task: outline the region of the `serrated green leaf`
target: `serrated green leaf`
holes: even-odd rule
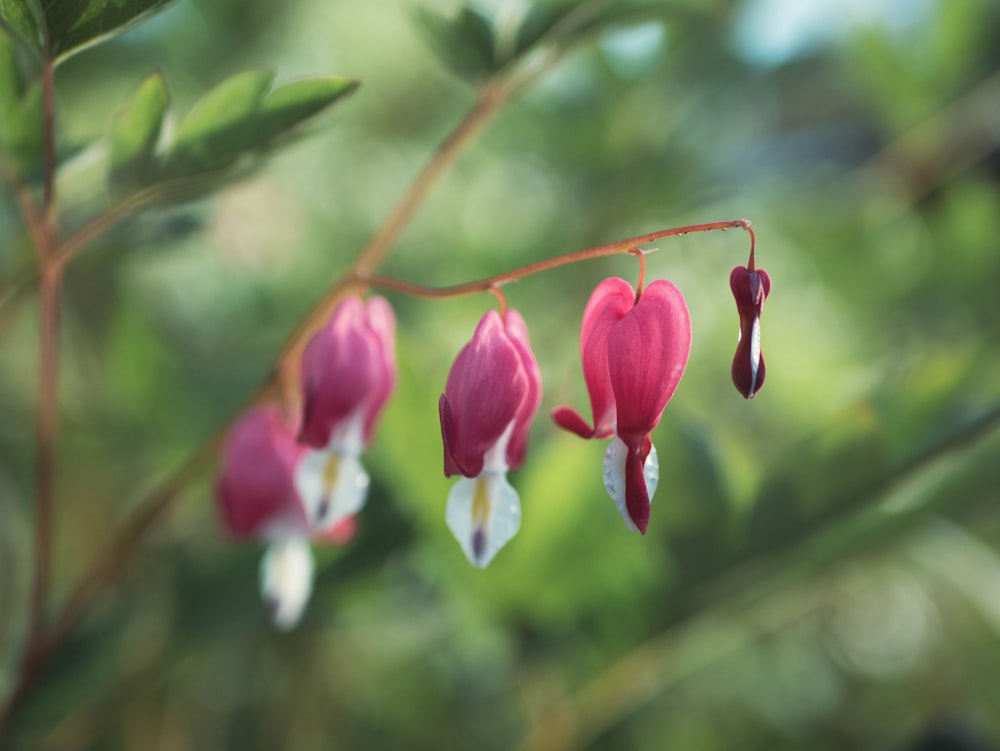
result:
[[[12,33],[25,44],[36,52],[40,52],[43,45],[40,20],[42,16],[39,6],[35,0],[0,0],[0,26]]]
[[[227,79],[203,96],[192,108],[180,125],[175,139],[167,155],[165,171],[167,177],[213,170],[232,162],[245,147],[254,118],[262,107],[264,98],[274,78],[274,73],[269,71],[247,71]]]
[[[43,11],[49,38],[49,53],[55,59],[63,59],[73,52],[98,41],[123,32],[166,6],[172,0],[45,0]]]
[[[169,101],[169,96],[165,82],[160,74],[153,74],[143,82],[130,102],[115,118],[110,138],[110,165],[109,178],[114,190],[121,191],[146,183],[151,175],[154,161],[154,151],[159,138]]]
[[[43,142],[43,112],[41,86],[36,82],[26,87],[11,40],[5,34],[0,34],[0,154],[5,162],[20,174],[32,171],[42,158]]]
[[[415,8],[414,21],[431,48],[446,67],[463,79],[474,81],[487,77],[495,68],[492,22],[482,12],[465,6],[453,20],[427,8]]]

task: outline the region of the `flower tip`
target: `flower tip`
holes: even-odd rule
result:
[[[650,513],[650,501],[656,490],[659,478],[658,458],[655,447],[650,443],[647,457],[642,458],[642,450],[638,447],[633,450],[623,442],[621,438],[615,437],[608,446],[604,461],[604,480],[606,488],[628,528],[644,535],[648,525]]]
[[[261,563],[260,585],[262,599],[272,618],[273,623],[279,630],[286,631],[293,629],[299,622],[311,595],[314,569],[312,555],[308,541],[299,537],[274,542],[269,546]]]
[[[551,416],[557,426],[569,432],[574,433],[582,438],[587,439],[595,437],[596,430],[589,426],[585,420],[574,410],[569,407],[563,406],[552,409]]]
[[[474,564],[481,567],[485,567],[487,561],[483,561],[486,548],[486,536],[485,531],[481,526],[474,530],[471,543]]]

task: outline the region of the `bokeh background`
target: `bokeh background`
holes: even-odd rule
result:
[[[437,405],[451,361],[493,298],[426,301],[388,293],[398,313],[400,385],[365,459],[374,483],[356,540],[349,547],[320,549],[317,589],[301,626],[289,635],[272,630],[257,593],[258,545],[229,543],[219,533],[208,472],[187,491],[39,682],[16,718],[14,742],[33,749],[519,748],[524,749],[823,749],[1000,748],[1000,106],[1000,3],[990,0],[662,0],[624,21],[594,29],[496,117],[433,191],[382,271],[431,286],[463,282],[557,254],[676,225],[748,216],[758,232],[758,262],[774,280],[762,323],[769,378],[758,398],[746,403],[729,382],[738,324],[727,277],[748,250],[743,232],[714,233],[660,241],[647,273],[675,281],[688,299],[695,334],[689,369],[655,434],[662,476],[645,539],[627,531],[600,483],[604,445],[556,431],[546,413],[557,404],[586,405],[578,352],[579,317],[592,287],[607,274],[635,279],[635,261],[615,257],[542,274],[507,288],[508,300],[528,321],[546,385],[525,468],[512,477],[523,503],[523,529],[485,572],[470,567],[446,528]],[[65,289],[55,593],[63,596],[140,497],[235,414],[264,379],[285,335],[371,236],[433,150],[474,100],[474,89],[445,67],[415,21],[414,6],[453,13],[453,1],[181,0],[148,22],[61,65],[57,82],[61,144],[79,156],[65,176],[64,201],[83,207],[103,185],[88,177],[88,157],[118,107],[153,69],[162,71],[180,113],[213,84],[245,68],[274,68],[282,81],[319,73],[358,76],[362,89],[256,173],[204,200],[130,221],[92,247],[70,269]],[[32,518],[36,309],[31,290],[6,297],[0,311],[0,685],[9,686],[23,636]],[[0,282],[6,292],[31,273],[32,257],[9,195],[0,216]],[[523,5],[482,3],[515,19]]]

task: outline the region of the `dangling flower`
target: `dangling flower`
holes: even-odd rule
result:
[[[515,310],[508,310],[503,318],[495,311],[488,312],[479,322],[471,342],[462,349],[452,367],[439,406],[444,452],[445,476],[463,475],[449,493],[446,515],[447,522],[470,562],[484,568],[497,553],[516,533],[520,525],[520,507],[518,495],[506,480],[507,468],[517,469],[523,464],[528,431],[541,399],[541,374],[531,349],[526,324]]]
[[[760,389],[764,381],[766,372],[764,359],[760,344],[760,318],[763,304],[770,290],[770,280],[768,274],[762,270],[739,266],[733,269],[730,278],[730,285],[734,295],[740,319],[740,336],[732,367],[732,378],[735,386],[745,398],[752,399]]]
[[[303,421],[298,439],[310,448],[296,469],[295,482],[312,524],[329,525],[359,512],[366,500],[369,478],[360,461],[360,454],[371,438],[375,424],[395,387],[396,371],[394,348],[395,319],[389,303],[382,297],[374,296],[365,304],[357,295],[342,300],[326,327],[311,339],[304,352],[302,362]]]
[[[230,536],[239,539],[263,539],[269,544],[261,565],[261,595],[271,610],[276,626],[288,630],[297,624],[312,591],[313,562],[309,538],[340,544],[348,542],[355,532],[352,516],[325,526],[314,526],[308,518],[294,483],[296,468],[308,452],[295,441],[295,433],[286,423],[275,405],[262,405],[253,408],[237,421],[226,437],[222,450],[220,475],[216,487],[216,496],[222,524]]]
[[[658,480],[657,456],[650,437],[684,372],[690,350],[691,334],[689,313],[680,291],[669,281],[655,280],[638,297],[630,284],[621,278],[608,278],[598,285],[585,309],[581,331],[581,350],[584,374],[591,402],[594,423],[592,428],[575,410],[561,406],[552,412],[553,420],[561,427],[585,438],[614,437],[604,457],[604,484],[627,525],[644,533],[648,525],[650,501]]]

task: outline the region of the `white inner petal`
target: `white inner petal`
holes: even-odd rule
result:
[[[459,543],[468,560],[477,567],[485,568],[497,553],[517,532],[520,526],[521,514],[518,494],[507,481],[505,472],[484,471],[478,478],[459,478],[449,493],[446,511],[446,520],[449,528]]]
[[[329,451],[359,456],[364,448],[363,436],[364,422],[363,410],[359,408],[341,422],[331,434],[327,447]]]
[[[508,467],[506,454],[508,445],[516,422],[513,419],[508,425],[503,433],[497,441],[486,453],[484,457],[484,463],[482,472],[506,473]]]
[[[349,453],[340,449],[308,450],[300,460],[295,471],[294,483],[302,503],[311,531],[318,533],[326,532],[341,520],[359,512],[365,503],[370,478],[359,460],[357,453]]]
[[[628,447],[617,435],[611,441],[605,455],[603,468],[604,484],[629,529],[633,531],[638,531],[627,510],[625,469]],[[644,464],[644,478],[648,496],[651,502],[657,486],[659,475],[658,460],[655,446],[652,446]]]
[[[757,378],[761,353],[761,337],[759,316],[755,316],[752,323],[750,349],[751,373],[751,383],[748,398],[753,396],[757,387]]]
[[[311,594],[313,577],[313,558],[308,541],[302,537],[280,540],[270,544],[261,563],[260,580],[262,598],[271,611],[274,623],[280,630],[289,630],[297,625]]]

